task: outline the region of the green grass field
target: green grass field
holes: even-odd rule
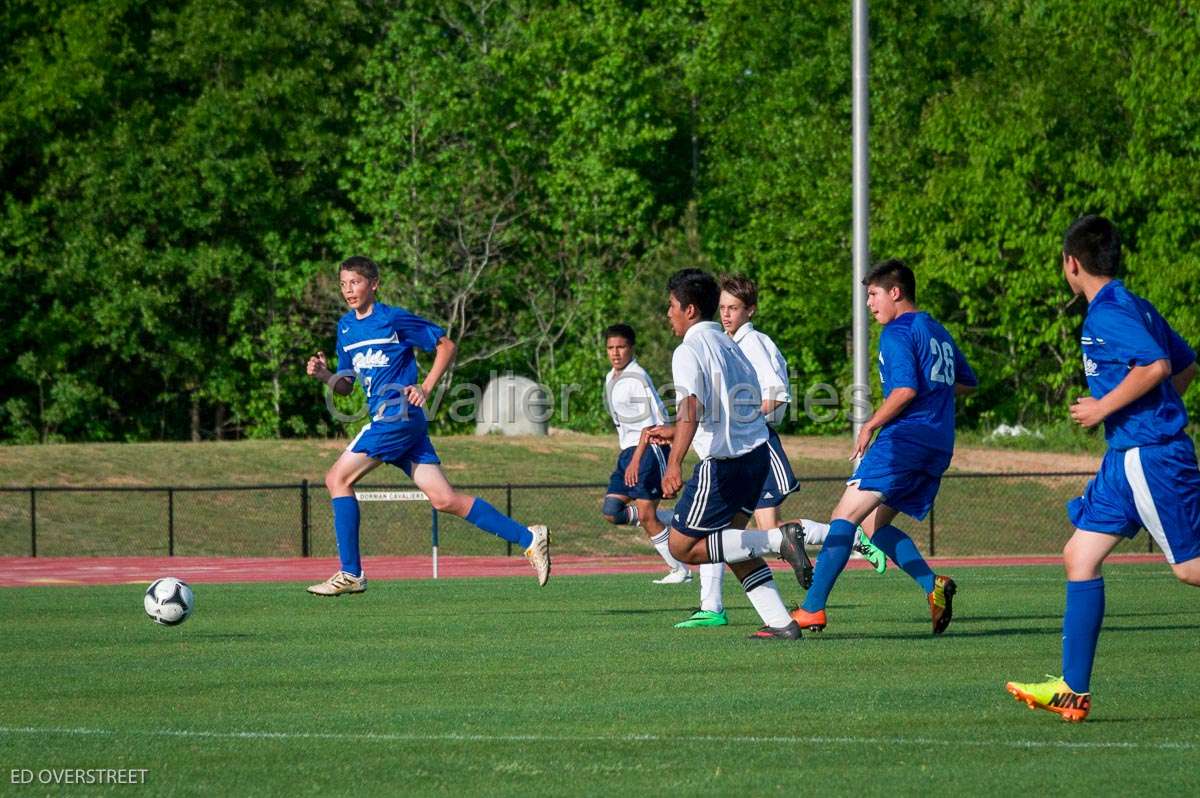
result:
[[[146,786],[109,789],[160,795],[305,794],[741,795],[782,794],[1196,794],[1200,787],[1200,693],[1193,689],[1200,604],[1163,566],[1125,566],[1107,569],[1109,615],[1100,646],[1092,720],[1077,726],[1020,706],[1001,689],[1006,678],[1033,679],[1058,668],[1062,582],[1059,568],[981,568],[958,571],[957,619],[943,638],[931,638],[923,598],[904,576],[847,572],[831,604],[831,629],[797,643],[749,641],[755,617],[735,584],[727,585],[732,624],[722,629],[682,631],[669,628],[695,603],[695,586],[663,589],[644,575],[558,578],[539,591],[530,579],[374,582],[368,594],[336,600],[315,600],[295,584],[198,585],[196,615],[180,628],[156,627],[140,613],[142,586],[0,590],[0,638],[6,642],[0,688],[0,762],[7,791],[10,768],[148,768]],[[797,598],[796,585],[780,583],[786,598]]]

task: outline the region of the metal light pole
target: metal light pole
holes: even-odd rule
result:
[[[853,289],[853,396],[869,402],[869,323],[867,312],[865,290],[862,283],[868,269],[870,257],[869,242],[869,152],[868,139],[869,117],[868,90],[869,65],[868,0],[854,0],[853,10]],[[861,416],[857,402],[852,407],[852,433],[856,439],[868,416]]]

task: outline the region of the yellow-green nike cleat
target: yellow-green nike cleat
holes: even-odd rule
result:
[[[1039,683],[1024,683],[1008,682],[1005,689],[1018,700],[1024,703],[1031,709],[1043,709],[1057,714],[1067,722],[1082,722],[1087,716],[1090,710],[1091,693],[1075,693],[1061,677],[1050,677],[1047,681]]]
[[[957,590],[956,583],[948,576],[940,575],[935,577],[934,590],[927,596],[930,608],[933,634],[942,634],[948,626],[952,618],[953,610],[953,599]]]
[[[873,544],[870,538],[866,536],[865,531],[859,526],[857,542],[853,548],[864,557],[872,566],[878,575],[886,572],[887,568],[887,557],[885,553]]]

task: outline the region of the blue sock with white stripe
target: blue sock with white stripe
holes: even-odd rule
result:
[[[857,530],[857,525],[847,519],[836,519],[831,522],[829,532],[815,564],[813,582],[802,606],[806,611],[816,612],[825,608],[830,593],[837,578],[844,569],[850,557],[852,544]]]
[[[1090,691],[1090,678],[1105,608],[1104,578],[1098,577],[1090,580],[1080,581],[1068,581],[1066,587],[1066,607],[1064,612],[1062,662],[1063,677],[1067,684],[1074,692],[1085,693]]]
[[[527,548],[532,542],[532,534],[528,529],[517,522],[501,513],[486,501],[477,497],[474,501],[470,510],[465,517],[467,521],[487,532],[510,542],[518,544],[523,548]]]
[[[931,593],[934,588],[935,575],[917,549],[910,537],[894,526],[889,525],[878,529],[872,537],[872,543],[916,581],[926,594]]]
[[[357,577],[362,575],[362,570],[359,545],[359,533],[360,515],[358,501],[354,496],[332,498],[333,519],[341,570]]]

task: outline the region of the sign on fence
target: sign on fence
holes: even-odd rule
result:
[[[425,493],[420,491],[379,490],[369,491],[355,491],[356,500],[361,501],[428,501]],[[432,579],[438,579],[438,549],[439,545],[438,534],[438,511],[433,508],[432,513],[431,541],[432,545]]]

